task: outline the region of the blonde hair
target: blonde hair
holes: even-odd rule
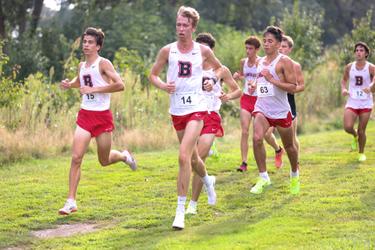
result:
[[[199,13],[194,9],[195,8],[190,7],[181,6],[178,11],[177,14],[178,17],[180,15],[187,18],[192,21],[192,25],[194,28],[197,27],[200,17]]]
[[[293,39],[289,36],[285,35],[283,35],[282,40],[283,41],[288,43],[289,48],[293,48],[294,44],[294,43]]]

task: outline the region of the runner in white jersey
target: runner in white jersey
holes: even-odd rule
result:
[[[77,127],[73,138],[72,157],[69,178],[69,190],[67,200],[63,208],[59,209],[59,214],[64,215],[77,211],[76,195],[81,173],[80,167],[84,155],[93,136],[96,139],[99,161],[102,166],[106,166],[121,161],[130,166],[133,171],[137,168],[136,163],[129,151],[125,150],[121,152],[116,150],[111,150],[111,143],[112,131],[114,128],[112,114],[110,110],[110,93],[124,90],[124,85],[122,79],[115,71],[112,63],[108,60],[99,56],[99,52],[103,46],[104,34],[101,29],[91,28],[86,29],[82,36],[82,45],[85,58],[85,62],[81,62],[78,67],[78,75],[71,82],[67,79],[63,80],[60,85],[62,89],[79,88],[82,95],[82,99],[81,108],[78,114],[77,121]]]
[[[209,151],[216,137],[221,137],[225,134],[221,122],[221,117],[219,112],[222,102],[226,102],[240,97],[241,91],[239,87],[233,78],[228,68],[223,67],[221,71],[214,71],[211,65],[204,63],[203,66],[203,83],[206,90],[204,92],[208,105],[209,114],[204,118],[204,125],[198,141],[198,153],[202,160],[205,161],[209,153]],[[194,173],[192,184],[192,196],[185,214],[197,214],[197,202],[202,189],[203,183],[198,175]],[[215,38],[209,33],[199,33],[195,41],[206,46],[213,50],[215,46]],[[222,87],[223,82],[227,84],[230,90],[230,93],[224,93]]]
[[[251,88],[252,84],[257,77],[257,63],[260,58],[257,54],[259,50],[261,44],[259,39],[255,36],[249,36],[245,41],[245,46],[247,57],[240,60],[240,71],[234,73],[233,77],[237,80],[243,80],[244,84],[243,90],[243,94],[240,101],[240,113],[241,135],[240,145],[242,162],[240,166],[237,169],[237,171],[243,172],[247,171],[249,129],[252,117],[252,113],[254,110],[255,103],[257,99],[257,93],[255,88]],[[275,160],[276,164],[282,164],[282,158],[283,150],[277,143],[276,139],[272,133],[272,131],[268,132],[265,137],[268,144],[272,146],[276,152],[275,156]]]
[[[370,91],[372,81],[374,77],[375,71],[375,66],[367,61],[370,51],[368,45],[362,42],[358,42],[354,47],[354,51],[356,60],[345,67],[344,74],[341,84],[342,92],[343,96],[348,96],[347,102],[345,107],[344,116],[344,128],[347,133],[353,135],[352,150],[354,151],[358,149],[359,154],[357,159],[361,162],[366,160],[366,155],[364,154],[364,150],[366,142],[366,127],[372,111],[373,103],[373,97]],[[354,125],[358,117],[359,122],[357,130],[354,129]],[[347,83],[349,80],[349,91],[347,88]]]
[[[301,65],[297,62],[293,60],[294,69],[296,76],[297,83],[296,90],[292,93],[287,93],[288,100],[291,110],[292,118],[293,122],[292,123],[294,138],[294,143],[296,147],[299,154],[299,141],[297,135],[297,124],[298,120],[297,117],[297,113],[295,99],[294,95],[297,93],[304,91],[304,79],[301,67]],[[289,55],[292,51],[294,44],[293,39],[289,36],[283,35],[281,45],[279,51],[282,54],[289,56]],[[275,166],[278,168],[282,167],[282,159],[278,162],[276,158],[275,161]],[[273,131],[273,129],[271,129],[271,134]]]
[[[208,47],[195,43],[192,39],[192,35],[195,31],[199,20],[199,15],[197,11],[190,7],[181,6],[178,11],[176,19],[176,24],[177,42],[164,46],[159,52],[156,60],[151,70],[150,81],[157,87],[164,90],[170,94],[170,111],[175,129],[180,143],[179,154],[179,170],[177,184],[177,190],[178,196],[176,214],[172,227],[176,229],[184,229],[185,206],[192,168],[200,176],[208,191],[208,200],[211,205],[216,204],[216,194],[214,188],[215,180],[215,176],[208,176],[204,163],[198,155],[197,144],[198,139],[203,126],[203,121],[208,112],[208,106],[203,95],[202,88],[202,81],[203,73],[202,64],[208,63],[215,70],[220,70],[221,64]],[[168,64],[167,82],[162,81],[159,76],[166,64]]]
[[[259,178],[256,184],[251,188],[250,192],[256,194],[262,193],[265,187],[269,186],[271,182],[267,172],[266,163],[266,153],[263,142],[264,137],[267,131],[271,127],[276,127],[279,133],[291,165],[291,175],[290,192],[293,194],[299,194],[299,188],[298,155],[293,140],[292,118],[289,104],[287,98],[287,92],[294,92],[296,88],[296,80],[292,60],[288,57],[279,53],[279,49],[283,33],[280,28],[273,26],[268,26],[263,34],[264,49],[266,56],[259,60],[258,65],[258,71],[259,75],[256,82],[258,98],[254,110],[253,115],[255,116],[253,126],[253,146],[255,159],[259,170]]]

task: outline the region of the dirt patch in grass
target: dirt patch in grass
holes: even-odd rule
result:
[[[40,230],[31,232],[32,235],[38,238],[44,239],[48,238],[63,237],[69,237],[78,234],[83,234],[93,232],[99,230],[100,225],[98,224],[89,224],[82,223],[78,224],[70,224],[60,225],[56,228],[50,229]]]

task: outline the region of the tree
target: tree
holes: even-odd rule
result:
[[[323,18],[323,13],[322,11],[315,13],[308,12],[305,10],[300,11],[299,6],[299,1],[295,0],[292,13],[286,8],[284,12],[283,18],[280,22],[280,25],[286,35],[288,35],[292,37],[294,41],[294,48],[291,57],[300,63],[303,69],[311,70],[319,61],[322,49],[322,43],[321,38],[322,32],[321,25]]]
[[[354,44],[360,41],[367,43],[367,44],[373,51],[375,48],[375,32],[374,27],[372,24],[373,14],[373,10],[368,10],[366,17],[359,19],[354,19],[353,22],[354,29],[352,30],[351,34],[346,34],[342,40],[340,48],[341,48],[340,53],[340,60],[342,67],[353,60],[354,50]],[[375,54],[371,52],[368,60],[375,63]]]

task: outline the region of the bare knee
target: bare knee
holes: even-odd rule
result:
[[[183,166],[185,166],[189,164],[191,160],[191,156],[187,155],[189,154],[184,153],[180,153],[179,157],[179,161],[180,167]]]
[[[249,136],[249,128],[242,128],[242,136],[248,138]]]
[[[345,132],[350,133],[352,133],[353,129],[353,127],[352,126],[344,125],[344,128]]]
[[[358,133],[357,131],[358,135],[358,136],[363,137],[365,136],[365,130],[363,129],[358,129]]]
[[[297,153],[297,149],[295,144],[291,143],[291,144],[284,145],[284,147],[288,154],[295,154]]]
[[[81,155],[73,154],[72,157],[71,166],[75,168],[80,168],[83,158],[83,155]]]
[[[254,134],[253,137],[253,145],[254,147],[259,146],[260,146],[264,143],[263,142],[264,137],[258,134]]]

